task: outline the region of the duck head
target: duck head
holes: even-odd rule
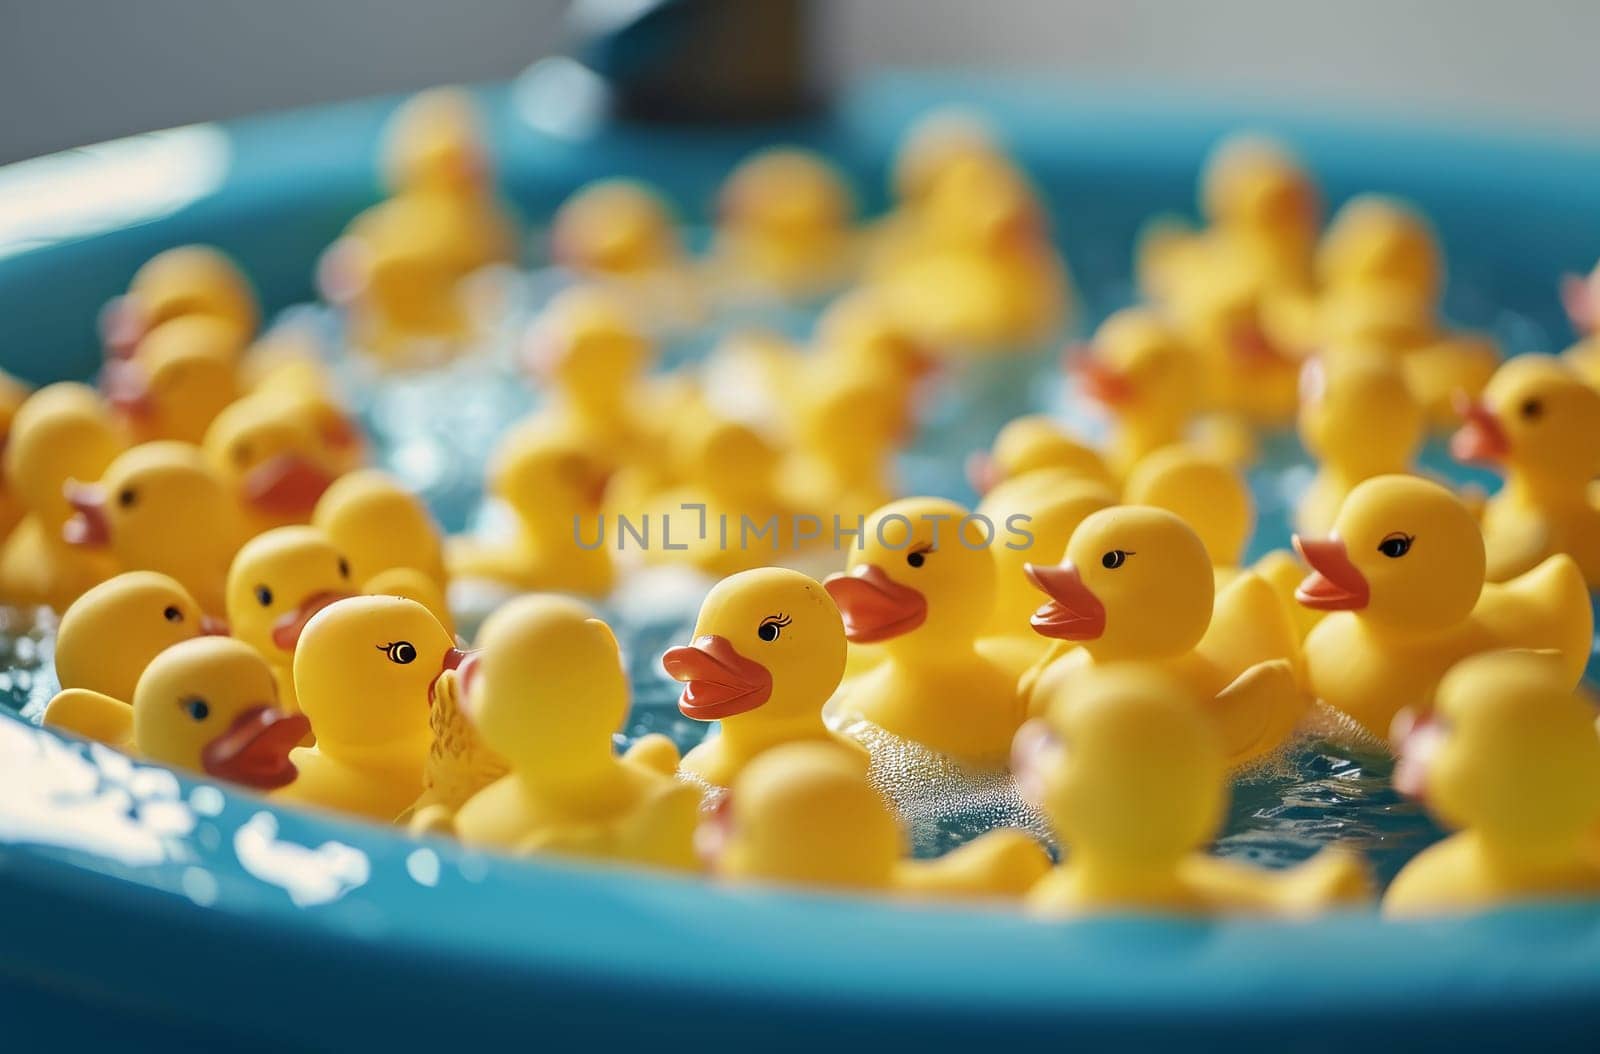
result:
[[[723,720],[758,711],[789,719],[819,714],[843,676],[847,647],[843,623],[834,600],[822,585],[800,572],[779,568],[759,568],[735,574],[718,583],[703,602],[691,644],[667,650],[661,661],[668,674],[685,685],[678,705],[685,716],[699,720]]]
[[[1135,465],[1125,484],[1124,497],[1129,504],[1146,505],[1167,510],[1178,516],[1196,532],[1214,566],[1238,567],[1255,523],[1255,505],[1247,482],[1238,469],[1184,444],[1172,444],[1148,454]]]
[[[1521,355],[1507,361],[1496,372],[1479,401],[1458,400],[1464,423],[1451,438],[1451,453],[1460,460],[1501,463],[1532,476],[1568,481],[1580,492],[1600,471],[1600,393],[1588,385],[1562,358],[1545,355]]]
[[[1081,642],[1097,660],[1152,659],[1181,655],[1193,649],[1209,625],[1214,595],[1214,572],[1199,536],[1175,514],[1148,506],[1116,506],[1088,515],[1074,532],[1060,565],[1028,564],[1024,572],[1047,599],[1030,619],[1036,633],[1055,639]]]
[[[1430,812],[1451,827],[1479,830],[1498,848],[1512,848],[1528,861],[1538,860],[1552,852],[1568,853],[1600,823],[1600,737],[1596,733],[1594,707],[1575,692],[1557,657],[1550,653],[1512,650],[1478,654],[1455,665],[1438,686],[1433,713],[1397,727],[1397,787],[1424,800]]]
[[[140,676],[154,657],[175,644],[201,635],[226,634],[226,624],[203,613],[191,595],[173,578],[151,571],[124,572],[89,589],[68,607],[59,624],[55,650],[55,670],[63,688],[86,688],[122,701],[131,701]]]
[[[4,450],[4,477],[9,488],[50,534],[58,537],[64,526],[77,513],[64,494],[68,480],[98,480],[125,446],[125,435],[114,425],[105,405],[93,390],[80,384],[65,381],[38,390],[16,412]]]
[[[233,261],[217,250],[203,245],[187,245],[164,251],[151,258],[135,273],[126,294],[109,302],[101,312],[99,325],[107,358],[129,358],[148,335],[167,322],[181,318],[206,317],[229,326],[241,346],[259,327],[259,309],[251,285]]]
[[[358,469],[335,480],[320,498],[312,514],[311,525],[323,531],[336,548],[349,556],[354,581],[365,583],[381,572],[395,568],[412,568],[442,583],[444,577],[441,531],[422,501],[393,477],[376,469]]]
[[[174,439],[198,445],[211,421],[238,396],[236,369],[242,337],[235,325],[211,315],[193,315],[167,321],[143,337],[137,357],[109,360],[100,375],[100,387],[110,405],[120,414],[135,434],[144,439]]]
[[[1202,169],[1200,193],[1202,210],[1211,224],[1275,238],[1308,249],[1313,244],[1322,218],[1319,194],[1303,164],[1279,143],[1253,136],[1233,136],[1218,144]]]
[[[320,530],[307,526],[275,528],[256,536],[239,550],[230,566],[225,589],[228,620],[235,635],[258,649],[272,664],[289,664],[309,620],[324,608],[357,592],[349,562]]]
[[[1349,492],[1329,536],[1318,540],[1295,536],[1295,547],[1312,570],[1296,591],[1296,600],[1311,609],[1327,611],[1351,611],[1397,635],[1437,631],[1457,624],[1469,615],[1482,589],[1486,564],[1484,542],[1477,523],[1462,502],[1443,487],[1418,477],[1391,475],[1365,481]]]
[[[179,642],[156,656],[140,679],[133,700],[134,743],[139,753],[154,760],[261,790],[272,790],[291,783],[298,773],[288,756],[311,728],[304,715],[287,713],[278,707],[276,681],[261,655],[240,640],[211,636]]]
[[[626,719],[630,692],[615,634],[589,608],[573,599],[551,595],[524,595],[500,607],[485,622],[476,641],[477,649],[462,703],[489,747],[509,760],[519,776],[537,784],[555,787],[577,785],[609,764],[613,756],[612,737]]]
[[[1064,469],[1042,469],[1004,481],[986,494],[977,511],[1002,528],[1018,516],[1026,516],[1026,526],[1033,539],[1028,548],[1011,548],[1001,543],[991,550],[996,569],[996,601],[986,635],[1027,635],[1030,616],[1042,600],[1023,569],[1039,553],[1062,553],[1073,533],[1087,516],[1116,504],[1115,492],[1102,484],[1085,480]]]
[[[1059,423],[1044,415],[1028,415],[1010,420],[999,432],[988,455],[975,455],[968,463],[969,481],[981,495],[1005,481],[1044,469],[1063,469],[1080,478],[1107,486],[1111,485],[1111,475],[1100,455],[1092,447],[1069,434]]]
[[[597,513],[604,498],[609,476],[606,466],[594,455],[593,444],[536,420],[513,429],[501,442],[491,460],[488,475],[489,490],[525,519],[537,522],[558,521],[564,530],[570,529],[570,516]]]
[[[881,889],[889,887],[894,868],[905,850],[904,836],[891,810],[869,782],[861,757],[830,743],[797,741],[763,752],[743,769],[726,799],[703,823],[696,844],[713,872],[726,879],[842,889]]]
[[[1298,431],[1309,453],[1354,479],[1402,470],[1412,462],[1425,437],[1425,415],[1395,357],[1368,346],[1358,345],[1307,360],[1302,366]]]
[[[1330,288],[1374,284],[1393,284],[1431,302],[1437,298],[1443,274],[1442,256],[1434,233],[1422,215],[1404,202],[1378,195],[1362,195],[1348,201],[1334,217],[1317,250],[1316,267],[1320,280]]]
[[[444,670],[458,668],[463,656],[453,638],[422,604],[395,596],[350,596],[321,607],[307,622],[294,651],[293,674],[297,699],[317,735],[318,747],[333,754],[340,747],[394,747],[401,750],[430,739],[429,714],[433,685]]]
[[[98,483],[67,482],[63,492],[75,513],[62,528],[62,539],[74,546],[109,547],[125,567],[164,567],[196,546],[197,537],[202,546],[238,536],[232,504],[222,482],[193,445],[175,441],[157,441],[138,445],[116,457]]]
[[[628,276],[655,272],[681,260],[683,253],[678,220],[666,202],[645,184],[629,179],[612,179],[593,182],[577,191],[562,204],[552,220],[550,242],[551,258],[561,266],[581,274]]]
[[[801,149],[777,148],[760,151],[734,168],[718,194],[718,226],[724,231],[752,237],[808,242],[819,237],[832,238],[847,225],[854,211],[853,197],[837,170],[819,155]]]
[[[995,566],[988,546],[1003,543],[1003,535],[991,538],[965,507],[943,499],[910,498],[888,504],[866,518],[860,549],[852,549],[846,571],[829,576],[824,585],[842,615],[847,639],[858,644],[889,642],[892,648],[948,658],[952,649],[968,648],[993,607]]]
[[[1085,354],[1075,356],[1070,364],[1087,394],[1118,416],[1135,416],[1153,422],[1185,422],[1198,409],[1199,364],[1176,330],[1151,309],[1130,307],[1112,315],[1098,328]]]
[[[654,356],[654,348],[625,301],[609,290],[593,286],[577,286],[558,295],[540,312],[527,331],[522,350],[523,367],[536,379],[551,386],[582,412],[608,414],[626,403]]]
[[[397,107],[384,128],[380,162],[387,186],[394,191],[437,191],[449,194],[474,194],[483,192],[489,174],[487,152],[477,109],[470,95],[460,88],[442,87],[417,93]]]
[[[276,523],[305,523],[336,473],[323,455],[323,438],[305,402],[280,392],[260,392],[237,400],[216,416],[207,430],[202,447],[213,467],[228,481],[244,508],[259,518]]]
[[[1087,668],[1051,702],[1045,716],[1025,723],[1014,741],[1012,769],[1025,796],[1044,809],[1074,857],[1092,860],[1109,872],[1144,877],[1170,867],[1184,855],[1211,840],[1223,820],[1228,796],[1226,761],[1215,727],[1183,684],[1153,666],[1120,664]]]

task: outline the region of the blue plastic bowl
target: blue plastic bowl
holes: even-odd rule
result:
[[[525,1044],[551,1050],[635,1042],[662,1049],[745,1042],[776,1050],[871,1042],[940,1049],[1025,1041],[1306,1050],[1533,1042],[1592,1049],[1600,1007],[1600,905],[1541,905],[1457,920],[1391,924],[1361,912],[1301,924],[1128,918],[1045,925],[1008,912],[908,908],[879,902],[748,890],[543,861],[512,861],[268,806],[253,797],[172,778],[0,715],[0,1046],[18,1051],[104,1042],[125,1050]],[[1590,266],[1600,245],[1600,149],[1523,136],[1218,108],[1116,88],[904,78],[870,84],[829,119],[801,126],[731,131],[617,130],[582,139],[554,139],[523,123],[514,88],[484,92],[509,195],[531,216],[543,216],[582,181],[619,172],[648,176],[691,212],[704,211],[714,181],[751,146],[778,138],[822,146],[876,188],[895,138],[913,116],[938,102],[971,101],[988,110],[1053,204],[1079,282],[1110,308],[1126,287],[1134,230],[1154,211],[1190,211],[1195,170],[1218,135],[1245,125],[1282,135],[1304,153],[1334,203],[1362,189],[1411,196],[1436,220],[1454,271],[1450,310],[1462,322],[1497,326],[1517,348],[1561,346],[1567,335],[1554,288],[1558,275]],[[98,360],[94,313],[144,259],[164,247],[202,239],[234,253],[254,276],[269,309],[310,297],[311,261],[352,213],[377,197],[373,146],[390,103],[364,103],[148,137],[0,170],[0,364],[33,381],[89,376]]]

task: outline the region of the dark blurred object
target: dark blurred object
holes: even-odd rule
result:
[[[576,0],[569,12],[574,57],[606,81],[612,90],[613,114],[621,119],[658,122],[755,121],[783,119],[817,108],[821,96],[813,80],[811,3],[799,0]]]

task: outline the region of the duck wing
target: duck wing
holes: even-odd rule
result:
[[[1217,593],[1211,621],[1195,652],[1220,671],[1226,680],[1232,680],[1258,663],[1278,659],[1287,660],[1296,677],[1300,678],[1302,663],[1298,633],[1283,602],[1266,579],[1252,571],[1243,573]]]
[[[1579,682],[1589,658],[1594,635],[1594,618],[1586,582],[1576,562],[1565,553],[1548,557],[1531,570],[1503,583],[1486,585],[1471,616],[1473,651],[1495,648],[1525,648],[1558,652],[1574,687]]]
[[[1301,689],[1287,659],[1272,659],[1253,665],[1208,702],[1208,708],[1220,730],[1229,764],[1236,767],[1265,756],[1279,747],[1293,732],[1308,706],[1309,698]]]
[[[1021,897],[1048,873],[1052,865],[1046,850],[1031,834],[1017,828],[1001,828],[992,831],[934,860],[905,860],[896,865],[895,887],[911,895],[938,897]]]
[[[92,690],[71,687],[60,692],[48,703],[43,716],[43,724],[97,742],[122,749],[131,748],[133,735],[133,709],[129,704]]]

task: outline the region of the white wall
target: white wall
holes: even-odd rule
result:
[[[834,75],[847,78],[885,67],[967,65],[1140,78],[1231,95],[1266,95],[1313,105],[1327,102],[1540,123],[1600,138],[1600,0],[1193,0],[820,0],[821,33]],[[564,0],[0,0],[0,162],[145,129],[442,82],[502,78],[559,46]]]

